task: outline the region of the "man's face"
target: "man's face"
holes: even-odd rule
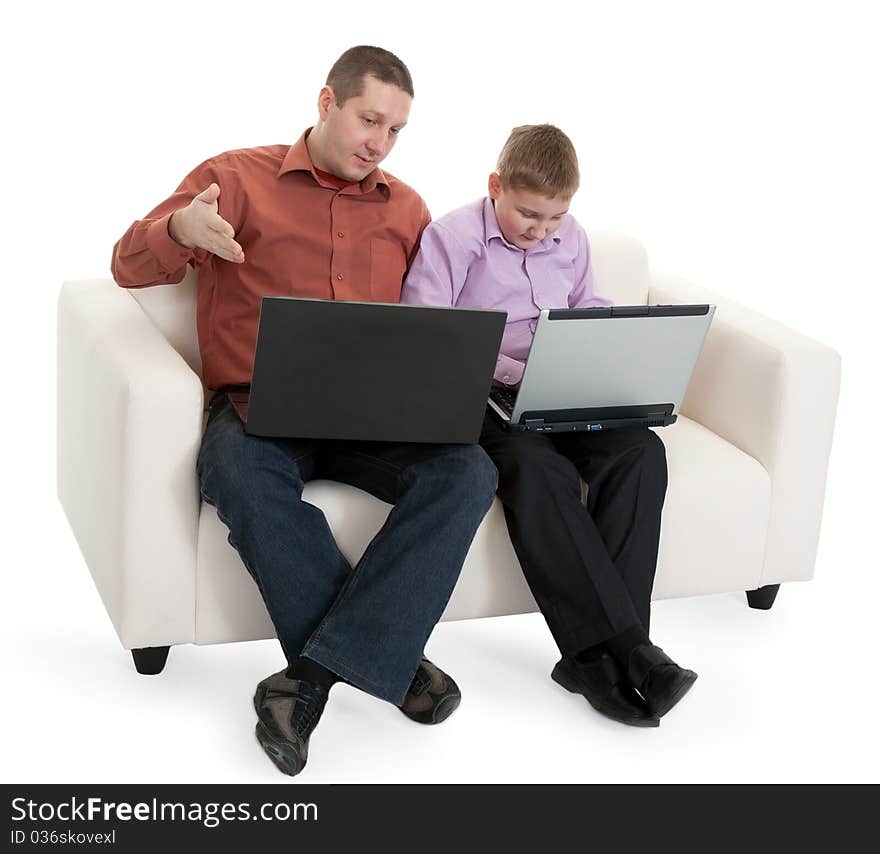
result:
[[[503,186],[497,173],[492,173],[489,180],[489,196],[494,202],[496,218],[504,238],[513,245],[524,250],[532,249],[539,241],[552,234],[561,226],[568,211],[570,200],[558,197],[550,198],[529,190],[512,188]]]
[[[319,96],[319,124],[315,147],[309,146],[314,165],[318,168],[350,181],[361,181],[381,163],[394,147],[400,130],[406,125],[413,98],[397,86],[381,82],[374,77],[366,75],[361,95],[347,99],[341,108],[337,106],[333,90],[325,85]]]

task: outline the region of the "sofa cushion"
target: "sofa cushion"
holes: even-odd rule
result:
[[[657,431],[667,447],[669,485],[663,518],[660,553],[654,599],[746,589],[759,584],[769,516],[770,482],[766,472],[758,462],[699,424],[682,417],[674,426]],[[203,503],[199,527],[196,589],[196,643],[210,643],[274,637],[274,631],[254,582],[227,541],[227,531],[213,507]],[[509,539],[502,509],[496,500],[478,531],[443,620],[535,611],[535,603],[523,578]],[[353,487],[327,481],[309,482],[303,497],[323,510],[342,551],[353,564],[386,519],[390,506]]]

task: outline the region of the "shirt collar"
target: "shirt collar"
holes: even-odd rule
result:
[[[551,235],[549,241],[546,237],[530,250],[523,250],[507,241],[502,232],[498,223],[494,205],[488,196],[484,198],[483,213],[485,232],[485,241],[487,245],[492,238],[499,238],[507,247],[523,252],[547,251],[562,240],[559,229]]]
[[[306,140],[312,128],[307,128],[299,139],[289,149],[277,174],[279,178],[288,172],[299,171],[309,172],[318,185],[331,189],[336,189],[320,179],[316,173],[306,144]],[[377,167],[358,184],[352,185],[339,192],[346,194],[367,194],[378,187],[381,193],[388,199],[391,194],[390,186],[382,170]]]

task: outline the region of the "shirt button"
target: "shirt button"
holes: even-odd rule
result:
[[[343,280],[343,274],[337,274],[337,280]]]
[[[337,237],[341,238],[344,237],[344,232],[340,231],[338,232],[337,233]]]

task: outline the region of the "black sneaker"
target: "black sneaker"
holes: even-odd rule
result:
[[[307,761],[309,738],[323,712],[328,696],[328,689],[307,681],[287,678],[286,671],[281,671],[259,682],[254,697],[254,705],[258,718],[255,733],[258,741],[268,756],[283,773],[293,776],[302,771]]]
[[[424,724],[437,724],[448,718],[460,704],[461,698],[460,690],[454,680],[426,659],[422,658],[400,710],[411,720]]]
[[[551,678],[571,692],[583,695],[594,709],[609,718],[623,724],[642,727],[659,727],[659,718],[652,714],[647,705],[627,681],[618,664],[607,652],[600,657],[593,661],[584,662],[572,657],[564,657],[554,667]]]
[[[693,671],[680,667],[660,648],[652,644],[641,644],[633,649],[629,656],[628,669],[628,676],[647,703],[652,713],[659,718],[672,709],[685,695],[697,679],[697,674]]]

